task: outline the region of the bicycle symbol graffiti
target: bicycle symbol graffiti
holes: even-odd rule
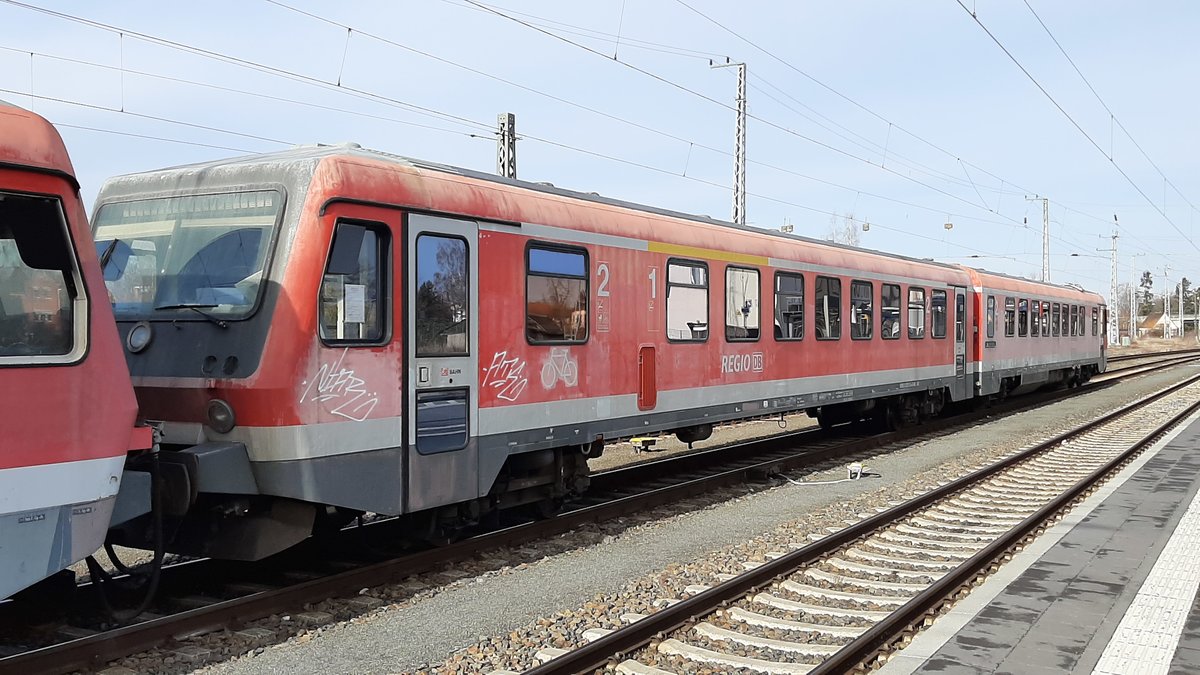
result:
[[[555,347],[550,350],[549,360],[544,363],[541,373],[541,381],[544,389],[553,389],[560,380],[567,388],[574,387],[578,384],[578,367],[575,359],[571,357],[568,349]]]

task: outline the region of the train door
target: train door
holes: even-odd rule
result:
[[[478,453],[475,439],[478,405],[478,224],[474,221],[411,213],[407,220],[407,249],[410,262],[406,281],[408,357],[408,382],[406,400],[406,451],[407,511],[416,511],[478,497]]]
[[[966,289],[961,287],[954,287],[954,325],[955,337],[954,341],[955,365],[955,388],[960,394],[958,398],[964,398],[970,395],[969,391],[963,394],[965,388],[969,387],[970,383],[966,381],[966,350],[968,318],[967,314]]]

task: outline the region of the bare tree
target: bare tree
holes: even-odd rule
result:
[[[848,213],[841,216],[835,215],[831,216],[826,239],[833,242],[853,246],[859,246],[861,241],[861,232],[853,213]]]

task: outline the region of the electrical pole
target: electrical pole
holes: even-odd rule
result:
[[[1164,338],[1170,339],[1170,324],[1171,316],[1169,304],[1171,293],[1169,287],[1169,276],[1170,266],[1164,266],[1164,306],[1163,319],[1165,319],[1163,328]]]
[[[1136,321],[1138,305],[1134,288],[1136,272],[1136,258],[1147,254],[1144,253],[1137,253],[1131,255],[1131,268],[1129,328],[1129,335],[1131,343],[1136,340]]]
[[[746,221],[746,195],[745,191],[746,175],[746,133],[747,111],[746,84],[747,71],[745,63],[737,63],[713,64],[710,60],[710,68],[737,67],[738,76],[736,105],[737,115],[735,137],[735,158],[732,221],[736,224],[744,225]]]
[[[1029,201],[1041,201],[1043,206],[1042,258],[1042,282],[1050,283],[1050,264],[1049,241],[1049,227],[1048,198],[1041,197],[1035,195],[1032,197],[1025,197]]]
[[[1117,308],[1119,303],[1118,294],[1118,272],[1117,241],[1119,236],[1115,228],[1111,237],[1112,241],[1111,248],[1106,250],[1111,253],[1111,280],[1109,301],[1108,306],[1109,310],[1108,325],[1109,345],[1116,345],[1119,340],[1119,321]],[[1114,224],[1116,224],[1116,218],[1114,214]]]
[[[497,174],[503,177],[516,179],[516,148],[515,115],[511,113],[500,113],[497,118],[498,122],[497,141]]]

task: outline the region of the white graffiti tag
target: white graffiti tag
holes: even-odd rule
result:
[[[568,387],[576,387],[578,380],[578,367],[576,361],[572,358],[568,349],[556,347],[551,349],[549,359],[544,363],[541,373],[541,381],[545,389],[553,389],[560,380]]]
[[[336,362],[323,364],[314,378],[308,382],[300,399],[300,403],[311,402],[325,403],[331,401],[337,403],[329,412],[355,421],[364,421],[378,404],[378,397],[364,388],[365,381],[357,376],[354,370],[341,366],[346,354],[344,349]]]
[[[525,363],[518,357],[508,358],[506,350],[494,354],[491,365],[486,368],[483,385],[499,390],[496,395],[498,398],[510,401],[516,401],[527,387],[528,380],[525,374]]]

